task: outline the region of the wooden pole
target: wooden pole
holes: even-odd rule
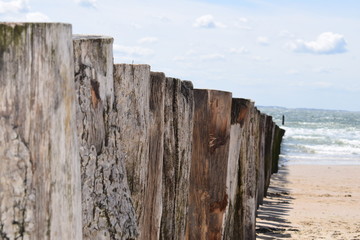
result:
[[[149,124],[149,160],[147,168],[148,172],[145,191],[144,202],[144,211],[139,223],[141,231],[139,239],[148,240],[146,239],[152,240],[159,239],[160,233],[160,226],[162,210],[162,182],[163,174],[162,176],[164,145],[163,146],[164,132],[164,105],[165,75],[162,73],[151,72],[150,91],[150,119]]]
[[[257,182],[257,207],[259,207],[259,205],[263,204],[265,183],[265,133],[266,127],[265,129],[266,119],[266,115],[261,113],[260,117],[259,128],[260,137],[259,142],[259,152],[260,154],[258,163]]]
[[[0,239],[82,239],[80,165],[76,135],[75,92],[73,70],[73,52],[71,25],[55,23],[0,23],[0,30]]]
[[[126,172],[133,203],[136,212],[136,216],[139,227],[139,233],[143,227],[141,219],[144,215],[145,197],[145,190],[147,185],[149,158],[150,104],[151,85],[150,84],[150,65],[144,65],[120,64],[115,64],[114,69],[114,79],[115,95],[117,117],[118,121],[115,126],[119,127],[119,134],[117,137],[119,141],[119,147],[124,154],[124,160],[126,168]]]
[[[195,105],[194,118],[192,161],[190,175],[189,208],[187,226],[186,239],[221,239],[224,213],[228,203],[228,197],[226,191],[226,185],[227,165],[229,151],[231,107],[231,93],[211,90],[204,90],[194,89],[194,96]]]
[[[164,147],[163,170],[163,184],[162,188],[163,196],[163,207],[162,211],[160,239],[167,239],[182,240],[185,236],[186,219],[188,207],[189,179],[190,175],[191,157],[194,107],[193,88],[192,83],[173,78],[166,78],[165,93],[164,131]]]
[[[265,131],[265,169],[264,167],[265,175],[264,192],[264,196],[266,196],[267,192],[267,190],[270,184],[270,180],[272,172],[272,161],[273,157],[272,154],[273,144],[275,124],[274,123],[271,116],[267,116],[265,122],[266,120]]]
[[[123,239],[134,238],[138,235],[137,230],[137,221],[130,194],[124,161],[124,154],[121,150],[121,119],[117,110],[123,108],[123,105],[115,100],[114,91],[112,46],[113,39],[108,37],[75,35],[74,40],[75,82],[78,102],[77,107],[77,130],[80,147],[81,168],[82,176],[82,205],[83,227],[83,239]]]
[[[242,239],[243,234],[242,234],[244,225],[242,222],[242,218],[244,214],[244,207],[242,203],[245,194],[241,190],[241,184],[243,184],[244,171],[239,167],[243,165],[240,161],[240,154],[245,151],[241,147],[244,141],[248,141],[246,137],[244,140],[244,131],[247,135],[247,128],[250,110],[248,105],[250,101],[243,99],[232,99],[231,122],[230,145],[227,174],[227,191],[229,203],[225,213],[224,224],[223,239]]]
[[[285,132],[273,123],[272,118],[261,114],[249,99],[231,99],[231,93],[221,91],[193,89],[192,84],[172,78],[166,78],[164,73],[150,73],[150,65],[113,64],[112,45],[113,39],[108,37],[75,35],[72,42],[71,25],[52,23],[0,23],[0,239],[7,239],[155,239],[255,239],[255,212],[269,186],[271,174],[277,171],[281,140]]]

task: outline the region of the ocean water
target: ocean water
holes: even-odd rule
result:
[[[257,107],[260,111],[269,115],[273,116],[273,120],[281,127],[287,131],[283,139],[280,159],[280,163],[287,164],[309,164],[332,165],[360,165],[360,112],[337,111],[331,110],[297,109],[291,109],[276,107]],[[282,127],[282,116],[285,115],[285,123]]]

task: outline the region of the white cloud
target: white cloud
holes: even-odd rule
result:
[[[191,49],[189,50],[184,54],[187,56],[191,56],[196,54],[198,52],[192,49]]]
[[[141,29],[142,27],[142,25],[135,23],[131,23],[132,24],[130,26],[134,29]]]
[[[97,0],[75,0],[76,3],[83,7],[94,8],[96,8],[97,4]]]
[[[288,43],[287,46],[289,49],[295,52],[309,53],[316,54],[334,54],[343,53],[347,51],[346,46],[348,45],[347,44],[343,35],[338,34],[330,32],[327,32],[320,34],[315,41],[307,41],[300,39]]]
[[[332,73],[336,71],[336,69],[331,67],[317,67],[319,68],[315,68],[314,67],[313,72],[317,73],[326,74]]]
[[[0,14],[7,13],[16,13],[22,11],[24,11],[28,9],[27,0],[20,0],[6,1],[0,0]]]
[[[221,54],[210,54],[206,55],[202,55],[200,58],[203,60],[208,61],[213,61],[224,60],[225,58],[225,56]]]
[[[244,18],[238,18],[239,22],[246,23],[248,22],[248,19],[243,17]]]
[[[136,46],[127,46],[114,44],[113,47],[114,51],[129,56],[149,56],[154,54],[154,50],[146,48],[144,48]]]
[[[268,62],[271,60],[269,58],[258,56],[254,56],[253,55],[252,60],[259,62]]]
[[[299,75],[300,74],[299,70],[293,69],[291,69],[286,72],[288,75]]]
[[[163,16],[156,16],[158,15],[154,16],[154,17],[164,23],[168,23],[172,21],[171,20],[169,17]]]
[[[294,38],[295,36],[294,34],[287,30],[284,30],[279,33],[279,37],[284,38]]]
[[[197,55],[197,51],[196,51],[192,49],[191,49],[187,51],[186,52],[183,56],[175,56],[173,59],[173,61],[176,61],[181,62],[194,60],[196,57],[196,60],[199,56]]]
[[[235,21],[234,25],[236,28],[244,30],[252,30],[252,28],[246,24],[249,22],[247,18],[239,18]]]
[[[147,43],[153,43],[158,42],[158,38],[154,37],[145,37],[140,39],[139,38],[138,43],[142,44]]]
[[[228,51],[230,51],[230,53],[239,54],[245,54],[249,53],[249,50],[248,49],[244,47],[239,47],[241,48],[232,48]]]
[[[265,46],[269,45],[269,39],[266,37],[260,36],[262,37],[258,37],[256,41],[257,41],[258,44]]]
[[[243,30],[248,30],[248,31],[252,30],[252,28],[248,26],[243,25],[235,24],[235,28],[236,27]]]
[[[194,24],[193,25],[194,27],[201,28],[215,28],[220,27],[222,28],[227,27],[223,24],[215,21],[213,16],[211,15],[205,15],[196,19]]]
[[[321,81],[315,81],[317,82],[312,82],[311,86],[312,85],[316,87],[323,88],[327,88],[333,86],[333,84],[329,82]]]
[[[220,61],[224,61],[225,59],[225,55],[217,53],[208,54],[202,55],[197,54],[197,52],[193,50],[190,50],[186,52],[185,55],[181,56],[176,56],[171,60],[178,62],[190,62],[199,59],[205,62]]]
[[[173,61],[182,62],[186,61],[188,59],[186,57],[182,56],[177,56],[173,58]]]
[[[31,22],[48,22],[50,20],[49,17],[44,14],[40,12],[29,12],[31,13],[27,13],[25,17],[26,21]]]

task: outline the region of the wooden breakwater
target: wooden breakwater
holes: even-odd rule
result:
[[[232,94],[228,92],[193,88],[192,82],[166,77],[164,73],[152,72],[149,65],[113,64],[112,37],[71,35],[71,25],[56,23],[0,23],[0,239],[255,239],[255,223],[256,209],[266,194],[271,174],[277,170],[281,141],[284,131],[274,124],[271,117],[259,112],[252,101],[245,99],[232,99]]]

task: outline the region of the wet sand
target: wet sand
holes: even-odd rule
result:
[[[302,165],[291,165],[280,169],[279,173],[272,176],[271,183],[268,196],[259,210],[257,221],[257,239],[304,239],[308,240],[315,239],[345,239],[360,240],[360,166],[344,166]]]

